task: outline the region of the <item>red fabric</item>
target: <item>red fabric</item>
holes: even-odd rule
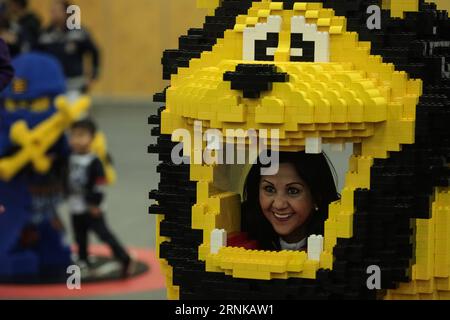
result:
[[[240,233],[229,234],[227,241],[227,246],[229,247],[233,247],[244,248],[250,250],[256,250],[260,249],[258,244],[257,241],[249,239],[247,233],[240,232]]]

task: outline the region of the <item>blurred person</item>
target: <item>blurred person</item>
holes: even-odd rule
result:
[[[72,264],[70,248],[63,225],[59,217],[58,206],[62,203],[66,170],[63,170],[70,152],[66,135],[61,132],[46,154],[51,160],[51,167],[45,172],[38,172],[33,165],[24,165],[7,181],[0,181],[0,202],[8,211],[0,216],[0,240],[4,245],[0,250],[0,265],[9,266],[0,271],[0,277],[20,277],[22,270],[27,269],[27,274],[51,281],[65,279],[67,266]],[[14,78],[0,96],[5,101],[0,110],[0,158],[14,160],[24,150],[11,139],[11,131],[18,122],[23,122],[30,131],[48,122],[57,112],[55,98],[66,91],[65,78],[59,62],[51,56],[35,53],[28,53],[17,56],[12,62],[15,72]],[[42,140],[36,136],[37,145]],[[20,261],[19,265],[14,261]]]
[[[7,87],[11,81],[14,75],[14,69],[11,63],[10,55],[9,52],[7,44],[0,37],[0,91],[1,91]]]
[[[90,34],[87,30],[83,28],[70,30],[67,26],[67,21],[68,17],[67,10],[70,6],[69,1],[59,0],[53,0],[51,7],[50,14],[51,19],[50,26],[44,30],[39,39],[39,48],[44,51],[55,56],[61,62],[66,76],[68,89],[67,94],[71,100],[74,100],[81,94],[87,93],[98,76],[99,70],[99,51]],[[90,72],[88,74],[84,67],[84,60],[88,54],[91,56]]]
[[[2,6],[0,9],[0,37],[6,44],[9,50],[10,57],[16,57],[20,52],[20,46],[18,40],[18,36],[12,31],[9,17],[6,11]]]
[[[117,260],[121,262],[122,266],[122,277],[126,277],[130,275],[132,266],[132,259],[110,230],[106,222],[104,203],[105,194],[104,189],[107,183],[104,168],[101,161],[91,150],[91,146],[97,131],[95,123],[87,118],[74,123],[71,128],[69,138],[71,153],[69,160],[68,171],[68,199],[69,207],[72,217],[72,224],[78,249],[78,263],[80,267],[89,267],[90,265],[88,258],[88,234],[91,229],[103,242],[108,244]]]
[[[6,41],[10,48],[11,54],[14,57],[20,54],[30,52],[35,48],[39,38],[41,27],[41,21],[39,17],[29,9],[29,5],[28,0],[8,0],[7,3],[6,10],[2,19],[2,31],[1,36]]]

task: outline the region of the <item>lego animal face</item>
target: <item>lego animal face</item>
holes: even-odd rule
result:
[[[349,30],[350,20],[344,15],[337,15],[335,10],[355,14],[348,8],[325,8],[321,2],[271,1],[243,1],[241,11],[216,39],[210,50],[189,53],[193,57],[187,66],[179,56],[182,52],[168,52],[163,61],[175,60],[178,67],[165,94],[166,105],[161,112],[161,135],[158,146],[162,163],[160,191],[152,195],[160,203],[150,211],[158,214],[160,253],[169,284],[169,296],[173,298],[196,297],[270,297],[273,292],[283,292],[285,297],[421,298],[450,298],[449,242],[448,143],[449,133],[439,118],[448,119],[448,113],[441,108],[430,110],[429,82],[423,88],[423,77],[411,75],[373,51],[381,52],[394,39],[385,32],[382,45],[360,40],[358,31],[363,34],[365,26]],[[278,129],[281,141],[267,147],[288,151],[320,152],[323,142],[339,148],[345,143],[353,143],[354,150],[341,199],[331,204],[320,250],[313,255],[302,252],[266,252],[226,246],[225,235],[241,231],[239,190],[232,190],[219,182],[227,173],[230,167],[194,164],[187,166],[173,166],[167,152],[178,140],[170,134],[181,128],[193,131],[194,121],[202,121],[204,127],[220,130],[226,138],[229,129]],[[187,48],[207,46],[212,27],[206,22],[202,36],[195,30],[184,40]],[[374,291],[367,287],[368,270],[377,265],[381,271],[381,291]],[[416,58],[408,51],[400,52],[398,60],[427,63],[434,55],[413,50]],[[234,1],[224,1],[209,23],[225,21],[226,11],[238,7]],[[442,94],[441,104],[448,103],[444,72],[435,83]],[[410,31],[421,16],[405,15],[405,22],[398,29]],[[448,20],[448,16],[438,21],[429,18],[438,35]],[[427,38],[427,31],[414,30],[416,39]],[[184,179],[185,185],[175,184],[174,179]],[[420,75],[420,70],[409,68],[414,75]],[[180,191],[170,194],[171,186]],[[384,23],[395,25],[389,17]],[[194,147],[185,153],[192,156]],[[435,142],[438,136],[442,144]]]
[[[180,127],[192,130],[192,121],[201,120],[206,127],[222,130],[227,137],[226,129],[263,129],[268,128],[280,130],[280,148],[287,151],[315,149],[311,146],[326,143],[341,145],[348,142],[361,144],[364,153],[371,156],[386,157],[388,151],[399,149],[400,143],[412,143],[415,107],[421,94],[421,82],[408,79],[407,73],[394,71],[393,65],[383,64],[380,57],[370,55],[370,44],[358,41],[357,34],[345,31],[346,17],[336,17],[331,9],[323,9],[320,3],[299,3],[294,5],[292,10],[283,10],[282,2],[260,2],[254,4],[247,15],[239,16],[233,30],[228,30],[211,52],[204,52],[200,59],[191,61],[189,68],[179,70],[178,75],[173,76],[171,86],[167,91],[167,108],[162,115],[162,133],[169,134]]]

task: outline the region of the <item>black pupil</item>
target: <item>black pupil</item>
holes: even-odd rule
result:
[[[292,62],[315,62],[315,46],[314,41],[303,41],[303,34],[299,33],[291,33],[291,49],[302,49],[302,54],[298,56],[295,55],[291,55],[290,60]],[[274,61],[274,55],[267,55],[267,48],[277,48],[279,41],[279,33],[267,33],[266,40],[255,40],[255,60],[260,61]]]
[[[279,34],[277,33],[268,33],[267,36],[266,40],[256,40],[255,43],[255,60],[260,61],[274,61],[274,56],[271,56],[267,55],[267,49],[270,48],[276,48],[278,47],[279,39]]]
[[[315,48],[314,41],[304,41],[303,38],[303,34],[297,33],[292,33],[291,36],[291,49],[302,49],[302,55],[300,56],[291,55],[290,61],[295,62],[314,62],[315,60]]]

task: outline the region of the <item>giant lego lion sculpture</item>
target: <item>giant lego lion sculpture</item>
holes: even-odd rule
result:
[[[180,39],[180,49],[166,51],[163,58],[164,76],[171,84],[163,93],[155,95],[155,101],[165,103],[158,115],[149,118],[159,142],[149,150],[159,154],[161,180],[158,191],[152,191],[150,197],[158,201],[149,211],[157,215],[159,256],[167,279],[169,299],[228,299],[450,299],[450,196],[449,192],[450,120],[450,24],[447,13],[422,0],[411,1],[408,8],[402,6],[401,1],[361,0],[349,1],[239,0],[207,1],[198,1],[212,10],[202,29],[192,29]],[[240,231],[241,190],[232,183],[219,183],[225,177],[239,177],[224,165],[192,164],[173,164],[170,153],[180,140],[173,132],[182,128],[194,133],[196,121],[201,121],[204,129],[217,129],[226,137],[227,128],[279,129],[279,150],[320,152],[322,144],[331,144],[338,150],[344,143],[352,143],[354,148],[341,199],[331,204],[325,227],[323,250],[318,261],[309,259],[305,252],[268,252],[228,246],[212,249],[211,234],[220,229],[232,234]],[[372,291],[367,286],[367,268],[372,265],[380,266],[381,288]],[[381,29],[369,30],[367,8],[372,5],[381,7]],[[183,154],[192,158],[197,148],[189,143]]]

